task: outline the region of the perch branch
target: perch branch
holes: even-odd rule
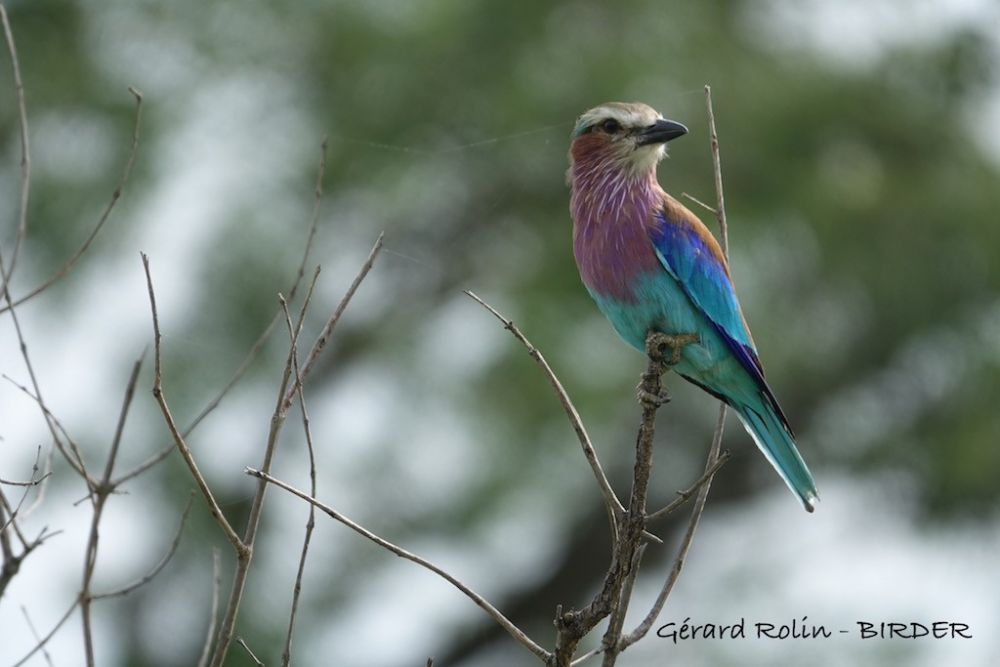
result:
[[[637,561],[635,557],[643,535],[646,518],[646,500],[651,469],[656,410],[667,400],[662,384],[662,374],[678,360],[683,347],[698,340],[694,335],[668,335],[651,331],[645,340],[648,363],[638,389],[638,398],[642,408],[642,417],[636,440],[636,455],[628,509],[620,519],[618,529],[619,538],[612,556],[612,561],[599,591],[591,602],[581,610],[559,611],[555,620],[557,634],[555,651],[549,663],[553,667],[568,667],[571,663],[580,640],[621,605],[623,591]],[[607,638],[602,645],[605,652],[616,653],[617,643]]]

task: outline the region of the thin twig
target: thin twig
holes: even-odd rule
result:
[[[133,369],[128,381],[122,407],[116,427],[101,484],[107,487],[110,483],[113,469],[117,456],[127,417],[134,395],[139,373],[145,357],[145,350],[134,364]]]
[[[43,502],[51,479],[52,469],[52,463],[54,448],[50,448],[46,455],[43,476],[36,492],[35,497],[30,505],[22,509],[20,516],[23,519],[31,515]]]
[[[117,457],[124,428],[131,405],[143,360],[144,354],[134,364],[126,387],[124,399],[101,480],[93,489],[93,508],[89,536],[85,552],[85,559],[79,598],[84,641],[86,664],[90,667],[96,665],[93,643],[91,613],[91,605],[94,598],[90,589],[96,564],[99,544],[99,525],[103,516],[103,510],[108,498],[115,489],[109,484]]]
[[[687,502],[703,485],[713,478],[718,471],[731,457],[731,453],[727,450],[721,453],[718,457],[688,489],[677,491],[677,498],[661,509],[652,513],[647,516],[647,522],[657,520],[670,514]]]
[[[366,260],[334,312],[328,320],[309,353],[302,367],[302,371],[292,388],[286,393],[283,405],[283,410],[287,411],[294,397],[298,384],[304,382],[312,370],[315,363],[330,337],[344,311],[359,287],[372,268],[383,246],[384,231],[377,238]]]
[[[161,334],[148,256],[143,252],[141,255],[146,277],[154,330],[154,377],[153,394],[159,406],[175,444],[207,503],[211,514],[226,537],[238,554],[246,551],[244,544],[222,512],[212,492],[193,457],[192,453],[178,429],[169,408],[162,388],[161,365]]]
[[[213,559],[212,580],[212,588],[211,609],[206,636],[201,655],[196,667],[207,667],[211,654],[218,617],[218,611],[221,594],[221,573],[220,552],[217,547],[212,550]]]
[[[541,369],[547,380],[555,392],[560,403],[569,420],[597,482],[604,500],[611,527],[613,547],[618,541],[617,527],[618,519],[626,511],[614,491],[600,463],[595,449],[579,414],[568,394],[540,351],[530,342],[511,320],[507,318],[473,292],[465,289],[464,293],[482,306],[501,322],[504,326],[527,350],[529,355]]]
[[[252,660],[257,667],[264,667],[264,665],[257,657],[249,647],[246,643],[242,637],[237,637],[237,642],[246,652]]]
[[[14,310],[11,299],[10,291],[5,284],[2,294],[13,322],[22,357],[34,390],[34,397],[42,413],[54,443],[71,467],[85,482],[89,490],[93,488],[95,481],[88,473],[81,454],[75,443],[67,436],[73,456],[67,450],[59,437],[58,432],[60,428],[44,401],[36,373],[28,351],[28,346],[21,327],[19,318]],[[4,260],[0,253],[0,274],[4,273]],[[28,395],[33,394],[21,385],[16,385],[23,388]]]
[[[52,472],[49,472],[39,478],[27,481],[7,480],[0,478],[0,484],[21,487],[33,487],[39,484],[50,476]]]
[[[164,568],[170,561],[176,552],[180,542],[186,522],[193,504],[194,491],[190,495],[173,538],[166,552],[155,566],[146,574],[135,581],[118,589],[104,593],[91,595],[91,600],[98,600],[125,596],[153,580]]]
[[[693,196],[686,192],[682,192],[681,196],[686,198],[710,212],[716,215],[716,209],[697,198]]]
[[[12,667],[20,667],[24,664],[39,651],[44,651],[45,646],[70,617],[79,603],[79,598],[73,600],[70,606],[64,614],[55,625],[22,659],[15,663]]]
[[[580,655],[580,656],[572,660],[571,667],[575,667],[600,654],[604,651],[603,647],[597,647]]]
[[[21,605],[21,611],[30,630],[37,643],[42,641],[42,640],[35,627],[31,619],[27,609],[24,605]],[[42,653],[45,660],[49,667],[53,667],[53,663],[49,654],[43,645],[42,649]]]
[[[32,468],[32,476],[28,483],[14,482],[4,482],[16,486],[25,487],[16,506],[8,508],[9,514],[8,521],[0,523],[0,534],[4,534],[9,526],[13,526],[22,543],[22,547],[26,549],[28,545],[23,536],[17,527],[17,520],[26,499],[30,492],[31,488],[48,477],[49,473],[42,477],[37,479],[35,477],[39,471],[38,462],[40,455],[41,448],[36,449],[36,456]],[[2,506],[7,507],[6,496],[0,496],[2,499]],[[0,582],[4,582],[2,576],[0,576]],[[0,593],[4,587],[0,586]]]
[[[312,534],[315,526],[315,508],[311,503],[295,580],[288,626],[282,658],[282,667],[290,666],[293,633],[301,592],[304,569]],[[317,480],[315,454],[308,411],[306,405],[302,382],[297,382],[297,393],[309,460],[310,488],[310,496],[317,497]],[[292,324],[286,301],[282,298],[281,303],[285,318],[292,351],[293,369],[296,377],[300,377],[297,348],[296,346],[298,335]],[[299,316],[298,328],[300,332],[305,318],[304,306]],[[317,267],[316,276],[320,271]]]
[[[2,378],[6,380],[35,402],[47,420],[51,422],[50,427],[50,433],[52,428],[64,438],[69,447],[68,451],[56,434],[54,440],[56,447],[78,475],[80,475],[88,486],[88,498],[89,491],[96,482],[87,474],[83,460],[81,449],[65,428],[58,418],[48,408],[42,400],[27,387],[19,383],[7,374],[2,374]]]
[[[550,654],[530,638],[488,601],[454,576],[433,563],[382,538],[342,514],[294,487],[263,472],[247,467],[244,472],[274,485],[308,502],[332,518],[369,540],[398,556],[417,564],[440,576],[462,592],[489,615],[516,640],[543,661],[549,660]]]
[[[30,553],[43,544],[50,538],[59,534],[64,531],[49,531],[48,527],[44,526],[36,537],[30,541],[25,539],[21,534],[17,533],[22,544],[22,550],[20,554],[14,554],[7,531],[0,533],[0,542],[4,556],[4,562],[0,572],[0,598],[11,580],[18,572],[21,564]],[[9,505],[4,497],[0,493],[0,518],[5,512],[10,513]]]
[[[729,254],[728,231],[726,217],[720,153],[711,94],[711,88],[708,84],[704,86],[708,118],[715,190],[716,196],[716,204],[714,211],[720,228],[721,244],[724,256],[728,259]]]
[[[83,243],[69,259],[50,277],[33,289],[13,302],[13,306],[18,306],[40,294],[67,275],[72,270],[79,260],[88,250],[102,229],[116,205],[121,196],[130,176],[138,150],[140,136],[142,95],[140,91],[131,86],[127,89],[135,99],[135,118],[130,149],[123,172],[113,192],[110,200],[106,205],[97,223]],[[0,314],[6,311],[9,307],[1,307]]]
[[[27,231],[27,216],[31,184],[30,169],[31,161],[30,156],[28,122],[24,91],[16,45],[5,7],[0,3],[0,17],[10,58],[14,81],[19,123],[21,152],[21,180],[17,229],[9,266],[5,271],[0,261],[0,292],[7,293],[23,241]]]
[[[3,521],[5,514],[12,518],[0,528],[0,552],[3,556],[3,563],[0,569],[0,599],[12,579],[19,571],[22,563],[32,552],[51,537],[60,533],[61,531],[50,532],[47,526],[43,527],[38,536],[31,540],[27,539],[21,531],[16,521],[17,509],[12,507],[4,494],[0,491],[0,521]],[[11,531],[17,536],[21,546],[21,553],[15,553],[10,537]],[[13,531],[5,530],[9,527],[13,527]]]
[[[16,511],[10,507],[5,495],[0,490],[0,552],[3,556],[3,563],[0,569],[0,597],[1,599],[8,584],[19,571],[21,563],[31,550],[30,545],[18,528],[16,521]],[[14,532],[20,540],[22,550],[20,554],[15,554],[10,537],[11,531],[6,530],[10,525],[15,528]],[[5,515],[10,515],[10,519],[5,521]]]

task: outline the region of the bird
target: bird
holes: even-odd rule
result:
[[[732,408],[762,453],[809,513],[815,509],[819,497],[814,479],[798,450],[791,427],[766,379],[754,342],[737,298],[726,257],[716,239],[698,217],[659,185],[656,168],[667,152],[666,143],[689,132],[683,124],[668,119],[644,103],[608,102],[579,115],[572,134],[567,175],[573,231],[573,253],[583,285],[623,340],[643,352],[650,332],[682,337],[688,343],[674,349],[671,370]]]

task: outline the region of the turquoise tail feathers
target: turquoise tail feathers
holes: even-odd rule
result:
[[[797,449],[791,434],[780,417],[776,413],[770,404],[763,400],[754,405],[744,404],[737,404],[733,406],[744,426],[758,447],[789,487],[797,496],[807,511],[814,512],[818,498],[816,485],[810,472]]]

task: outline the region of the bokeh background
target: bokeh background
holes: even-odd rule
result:
[[[446,567],[488,597],[538,641],[551,645],[554,609],[588,602],[607,565],[608,534],[599,494],[560,407],[524,350],[461,290],[472,289],[513,318],[548,358],[574,398],[621,495],[626,493],[638,414],[633,390],[644,359],[619,341],[582,290],[571,256],[565,173],[568,136],[578,113],[608,99],[645,101],[691,128],[659,170],[667,190],[713,199],[702,86],[712,84],[722,149],[734,276],[764,362],[821,488],[820,511],[806,515],[732,420],[725,443],[735,456],[716,478],[703,523],[662,621],[812,623],[853,632],[824,641],[643,641],[623,655],[621,665],[883,665],[1000,664],[1000,581],[995,557],[1000,547],[1000,223],[1000,8],[991,0],[483,2],[464,0],[171,2],[8,0],[26,88],[33,162],[29,233],[11,291],[22,295],[61,266],[94,226],[127,157],[133,114],[129,84],[146,94],[136,171],[106,228],[73,274],[18,310],[47,402],[96,467],[107,453],[131,363],[152,343],[140,250],[150,254],[164,331],[165,387],[179,421],[191,419],[227,380],[277,309],[276,293],[289,287],[306,241],[321,139],[330,141],[319,229],[310,262],[323,267],[305,337],[315,336],[382,229],[387,248],[358,294],[307,390],[319,458],[319,496],[368,527]],[[529,665],[533,659],[450,585],[320,517],[307,567],[294,656],[298,664],[388,667]],[[172,667],[196,663],[209,613],[212,547],[221,547],[227,587],[233,558],[198,500],[178,553],[156,580],[131,596],[95,604],[98,664]],[[46,633],[78,591],[90,512],[83,485],[57,456],[47,496],[24,526],[64,531],[28,558],[0,601],[0,663],[14,663],[35,643],[20,608]],[[287,344],[279,329],[239,386],[189,440],[229,516],[242,525],[254,487],[242,467],[259,463]],[[112,589],[144,573],[165,550],[192,483],[176,454],[108,502],[94,589]],[[278,664],[307,507],[283,493],[269,495],[238,631],[266,664]],[[674,402],[660,412],[652,497],[660,504],[696,478],[707,450],[717,405],[698,391],[671,379]],[[0,384],[0,478],[27,478],[37,448],[52,448],[38,407],[7,381]],[[0,239],[9,258],[16,224],[20,151],[13,84],[6,56],[0,72]],[[149,363],[122,443],[121,470],[169,442],[152,397]],[[857,621],[967,622],[972,640],[859,640]],[[665,576],[685,515],[659,525],[667,545],[649,549],[631,611],[643,614]],[[292,418],[280,443],[275,473],[297,485],[308,486],[302,429]],[[78,615],[48,645],[56,665],[83,664]],[[0,371],[27,383],[9,315],[0,315]],[[226,664],[251,664],[237,647]]]

